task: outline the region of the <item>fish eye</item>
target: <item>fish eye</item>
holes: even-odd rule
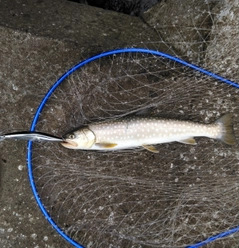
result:
[[[74,139],[75,137],[76,136],[72,133],[70,134],[69,134],[67,138],[70,139]]]

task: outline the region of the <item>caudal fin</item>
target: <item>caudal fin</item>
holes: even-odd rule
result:
[[[216,123],[220,124],[222,127],[222,136],[220,138],[223,142],[229,145],[235,145],[236,143],[236,139],[233,130],[232,120],[232,116],[229,112],[228,114],[226,114],[217,120]]]

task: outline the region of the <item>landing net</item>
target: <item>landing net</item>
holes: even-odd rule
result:
[[[35,185],[42,203],[56,225],[74,241],[88,247],[184,247],[206,239],[211,236],[224,232],[239,225],[238,183],[239,173],[239,155],[238,146],[228,146],[218,141],[205,138],[197,138],[197,147],[178,143],[162,144],[156,146],[160,153],[155,154],[141,148],[131,150],[108,152],[69,150],[57,144],[44,143],[28,143],[32,153],[31,162]],[[61,135],[75,128],[93,121],[117,118],[143,110],[150,110],[150,114],[168,118],[206,123],[212,123],[225,113],[232,112],[235,135],[239,138],[239,101],[237,88],[219,79],[182,64],[166,56],[159,56],[154,52],[139,51],[113,53],[82,64],[59,84],[43,105],[43,109],[36,126],[36,130],[57,135]],[[215,32],[221,12],[210,7],[204,14],[211,20],[210,25],[205,29],[195,26],[186,28],[195,29],[198,34],[207,33],[198,44],[193,41],[187,43],[186,37],[182,37],[182,44],[192,53],[178,56],[208,68],[212,71],[237,82],[236,67],[228,67],[231,61],[217,59],[217,64],[211,57],[216,44],[221,42]],[[163,43],[167,48],[167,52],[173,55],[179,51],[175,47],[179,44],[175,40],[167,41],[159,37],[160,41],[142,44],[145,46],[159,48]],[[213,242],[210,247],[232,247],[239,243],[238,233]],[[194,53],[197,45],[206,45],[203,49]],[[175,33],[186,27],[173,26]]]

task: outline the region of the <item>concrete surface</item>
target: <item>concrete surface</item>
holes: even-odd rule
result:
[[[169,52],[174,48],[180,56],[184,51],[184,47],[173,48],[164,42],[159,43],[159,33],[149,26],[139,18],[100,9],[67,1],[59,0],[46,1],[42,0],[25,1],[4,0],[0,1],[0,90],[1,94],[0,101],[1,106],[0,131],[3,132],[21,130],[28,130],[32,119],[39,103],[51,85],[68,69],[80,61],[97,53],[119,47],[145,46]],[[42,215],[33,197],[28,180],[26,165],[26,142],[7,141],[0,143],[1,152],[0,157],[0,246],[4,248],[15,247],[40,247],[60,247],[71,247],[64,239],[59,236]],[[181,33],[179,38],[183,37],[184,42],[188,40],[190,44],[195,43],[191,49],[196,52],[192,55],[193,61],[200,62],[204,56],[205,48],[195,46],[197,39],[192,39]],[[163,15],[163,2],[161,6],[157,6],[145,15],[145,20],[153,25],[159,21],[154,14]],[[170,39],[171,33],[166,34],[167,41],[174,42],[175,36]],[[190,56],[185,52],[185,58]],[[181,16],[185,9],[181,9]],[[171,1],[167,1],[170,7]]]

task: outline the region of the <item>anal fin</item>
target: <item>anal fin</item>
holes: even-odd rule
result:
[[[159,153],[159,152],[154,146],[150,145],[142,145],[145,149],[151,152],[155,153]]]
[[[197,144],[194,138],[190,137],[191,138],[186,138],[188,139],[177,141],[184,144],[195,145]]]

